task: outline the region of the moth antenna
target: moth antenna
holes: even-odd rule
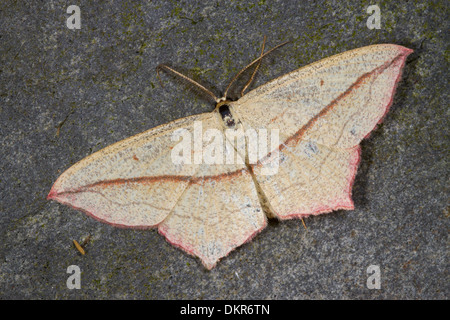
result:
[[[226,99],[227,95],[227,93],[233,82],[246,70],[253,65],[259,61],[264,57],[273,51],[286,44],[290,42],[288,41],[286,41],[276,46],[260,56],[260,57],[256,59],[249,64],[236,74],[234,78],[233,78],[228,86],[225,91],[224,95],[222,99]]]
[[[173,69],[163,64],[159,64],[156,68],[157,75],[159,79],[162,86],[163,87],[160,75],[159,74],[159,70],[161,69],[165,69],[171,72],[185,80],[196,86],[212,97],[215,101],[217,104],[220,100],[214,94],[203,86],[192,79]]]
[[[253,72],[251,77],[244,87],[241,92],[241,97],[243,96],[245,91],[250,85],[253,80],[255,75],[261,64],[262,60],[261,58],[256,66],[254,72]],[[264,53],[266,38],[266,36],[264,36],[261,53],[260,59]]]

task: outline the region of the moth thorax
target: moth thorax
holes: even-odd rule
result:
[[[230,128],[234,128],[236,124],[235,120],[232,115],[230,109],[228,105],[224,104],[220,106],[218,110],[226,127]]]

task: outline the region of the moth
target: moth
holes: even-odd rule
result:
[[[356,49],[326,58],[279,77],[243,95],[237,101],[231,101],[226,94],[220,99],[203,87],[217,102],[214,111],[182,118],[149,130],[111,145],[83,159],[71,167],[58,178],[47,197],[80,210],[101,221],[115,226],[135,228],[155,228],[173,245],[199,258],[208,270],[231,251],[254,237],[266,227],[268,218],[283,220],[311,216],[338,210],[353,210],[354,206],[351,195],[353,183],[360,160],[360,143],[381,121],[392,103],[395,90],[407,57],[413,50],[394,44],[379,44]],[[194,138],[209,131],[223,133],[224,153],[234,151],[234,161],[223,161],[219,163],[200,161],[174,161],[174,151],[179,145],[181,138],[174,139],[174,133],[184,132]],[[254,140],[244,133],[248,131],[278,130],[279,143],[268,148],[264,154],[257,153],[254,161],[250,161],[249,145]],[[191,159],[202,160],[199,151],[210,148],[210,140],[196,139],[197,147],[187,151]],[[239,132],[231,140],[225,132]],[[266,52],[249,65],[257,65]],[[244,142],[244,148],[236,148],[236,141]],[[265,173],[266,168],[277,168],[272,174]],[[196,123],[201,124],[201,130],[195,128]]]

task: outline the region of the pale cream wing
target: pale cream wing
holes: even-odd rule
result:
[[[280,129],[280,141],[288,139],[348,89],[357,82],[360,77],[397,58],[407,56],[412,50],[397,45],[387,44],[381,44],[364,47],[345,52],[313,63],[275,79],[251,91],[233,104],[233,110],[236,115],[247,127],[269,129],[273,128]]]
[[[173,138],[177,130],[188,130],[188,133],[193,134],[193,124],[197,121],[216,127],[216,118],[211,114],[201,114],[177,120],[152,129],[109,146],[83,159],[71,167],[60,176],[54,184],[48,196],[49,199],[53,199],[81,210],[102,221],[115,225],[131,227],[154,227],[167,217],[189,183],[198,166],[191,161],[191,164],[179,164],[172,162],[172,148],[181,141]]]
[[[274,214],[280,218],[284,219],[328,212],[339,209],[352,209],[351,189],[359,161],[359,142],[371,132],[387,111],[393,97],[406,58],[412,51],[404,47],[393,45],[376,45],[354,50],[322,60],[290,73],[256,89],[236,102],[232,104],[233,111],[246,128],[263,129],[279,129],[281,143],[266,156],[260,157],[258,163],[252,166],[258,182],[267,199]],[[276,174],[267,174],[267,168],[272,168],[271,172]]]
[[[159,232],[165,236],[171,244],[180,247],[189,253],[199,257],[207,269],[213,268],[219,259],[225,256],[232,250],[248,241],[266,226],[266,217],[260,205],[255,187],[249,172],[243,165],[226,166],[227,170],[224,172],[224,166],[202,165],[179,199],[171,213],[158,227]]]
[[[165,236],[170,243],[183,249],[189,253],[199,257],[206,268],[210,269],[214,267],[219,259],[225,256],[232,250],[248,241],[266,226],[266,217],[260,204],[252,176],[245,164],[243,156],[235,150],[235,145],[230,142],[222,130],[217,130],[215,135],[204,131],[203,162],[198,167],[170,214],[158,227],[159,232]],[[211,155],[220,155],[224,158],[215,158]]]
[[[251,238],[266,226],[266,218],[261,208],[252,178],[239,154],[235,154],[232,163],[213,157],[222,154],[227,154],[233,148],[226,139],[222,131],[223,127],[216,113],[208,113],[184,118],[150,130],[112,145],[89,156],[71,167],[59,177],[52,188],[48,197],[81,210],[102,221],[119,226],[144,228],[158,226],[159,232],[165,236],[169,242],[200,258],[205,266],[211,269],[221,257]],[[175,161],[172,151],[178,150],[181,140],[172,138],[180,129],[184,132],[183,139],[190,137],[191,163]],[[200,148],[196,148],[194,140],[200,141]]]

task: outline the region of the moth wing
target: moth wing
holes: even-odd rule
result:
[[[85,158],[71,167],[60,176],[54,184],[47,197],[83,211],[101,221],[118,226],[140,228],[157,227],[169,242],[193,255],[199,256],[206,267],[210,270],[219,259],[241,244],[248,240],[265,227],[266,219],[261,208],[252,178],[239,154],[235,154],[235,161],[217,161],[211,157],[205,161],[204,154],[217,155],[224,143],[214,140],[223,138],[222,127],[215,113],[207,113],[180,119],[165,125],[157,127],[109,146]],[[180,136],[191,146],[191,163],[175,161],[173,153],[181,141]],[[213,133],[212,137],[219,149],[211,150],[212,142],[203,139],[208,131]],[[231,144],[225,140],[225,152],[232,150]],[[194,138],[201,142],[201,148],[196,150]]]
[[[158,227],[159,232],[165,236],[170,243],[200,258],[207,269],[212,269],[220,259],[237,247],[250,240],[266,226],[266,217],[260,205],[252,177],[245,165],[233,165],[225,166],[226,172],[223,166],[211,165],[202,165],[181,196],[171,213]]]
[[[190,163],[177,164],[172,161],[172,150],[183,138],[174,139],[173,137],[184,130],[187,135],[192,134],[194,121],[201,121],[207,123],[213,120],[211,114],[201,114],[176,120],[167,124],[159,126],[111,145],[83,159],[68,169],[57,179],[47,197],[83,211],[97,219],[117,226],[132,227],[151,227],[155,226],[165,219],[188,184],[191,176],[197,169],[197,165]]]
[[[360,141],[370,133],[388,110],[390,105],[406,59],[412,50],[396,45],[374,45],[346,52],[317,62],[292,72],[256,89],[232,104],[233,111],[246,128],[271,130],[278,129],[280,144],[274,148],[269,153],[258,158],[258,162],[252,165],[257,180],[269,203],[270,210],[277,216],[282,219],[318,214],[340,209],[353,209],[351,190],[360,157]]]

